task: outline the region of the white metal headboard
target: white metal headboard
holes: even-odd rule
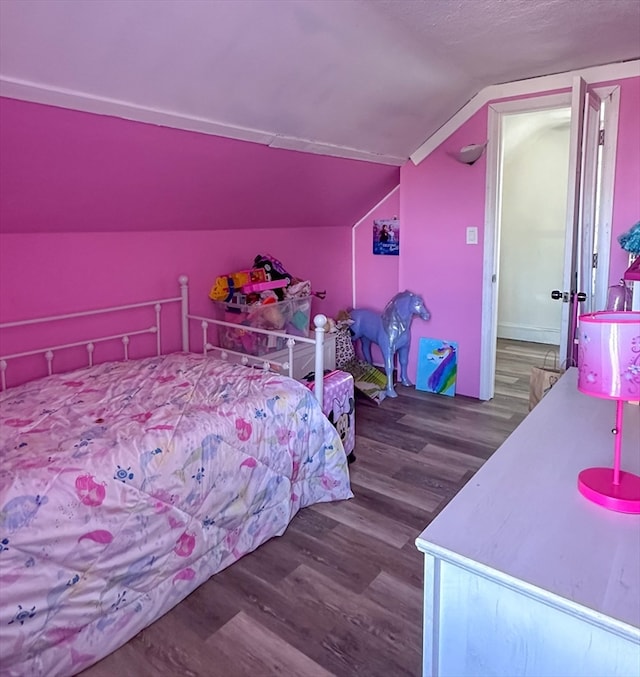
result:
[[[268,356],[256,357],[218,347],[209,343],[208,332],[210,325],[238,327],[234,324],[189,313],[188,276],[179,276],[180,296],[153,300],[118,306],[0,324],[0,330],[47,323],[136,309],[151,308],[155,314],[155,323],[148,327],[125,332],[30,350],[0,356],[0,390],[6,390],[6,374],[10,360],[28,356],[43,355],[47,364],[47,371],[50,376],[54,372],[53,364],[55,353],[62,350],[84,346],[87,352],[88,365],[93,366],[93,355],[96,344],[120,339],[122,343],[124,361],[129,360],[129,345],[131,337],[148,334],[156,334],[156,352],[158,356],[162,354],[161,331],[161,314],[163,306],[172,303],[181,303],[181,337],[183,352],[190,352],[189,329],[189,321],[199,321],[202,330],[203,350],[205,355],[211,350],[218,352],[222,359],[228,359],[232,356],[245,365],[261,366],[265,370],[287,371],[290,377],[293,373],[294,345],[298,342],[315,344],[315,395],[321,406],[323,401],[323,343],[327,318],[323,315],[316,315],[314,319],[315,329],[315,339],[290,335],[286,333],[242,326],[244,331],[278,337],[285,340],[288,348],[288,361],[280,363],[267,360]]]
[[[47,371],[50,376],[53,372],[53,361],[56,352],[66,349],[84,346],[87,352],[89,366],[93,366],[93,355],[96,344],[120,339],[122,343],[124,360],[129,360],[129,344],[132,336],[151,334],[156,334],[156,354],[161,356],[161,314],[162,308],[165,304],[181,302],[183,297],[173,297],[150,301],[66,314],[4,323],[0,324],[0,330],[19,327],[99,315],[135,309],[152,308],[155,314],[155,320],[154,324],[146,328],[119,333],[106,336],[100,336],[89,339],[39,348],[0,356],[0,383],[2,391],[6,389],[6,374],[9,360],[28,356],[43,355],[47,364]]]

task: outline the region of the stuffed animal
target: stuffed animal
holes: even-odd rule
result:
[[[349,364],[356,360],[356,355],[349,327],[353,322],[350,318],[347,310],[342,310],[337,313],[335,321],[331,319],[334,328],[333,330],[336,334],[335,346],[336,354],[336,369],[343,369]]]
[[[293,278],[284,268],[280,261],[269,255],[257,255],[254,260],[253,267],[264,270],[266,277],[268,281],[281,280],[288,280],[287,285],[290,284]],[[274,290],[280,302],[285,298],[285,292],[286,286],[278,289]]]
[[[255,268],[248,270],[238,271],[227,275],[219,276],[216,280],[210,292],[209,296],[212,300],[226,302],[230,301],[235,294],[244,290],[243,288],[248,285],[256,285],[261,283],[265,283],[267,279],[265,270],[260,268]]]
[[[624,250],[633,254],[640,255],[640,222],[635,223],[628,231],[618,236],[618,242]]]
[[[257,304],[250,307],[247,320],[247,324],[255,328],[271,330],[282,330],[286,323],[286,318],[277,303],[268,303],[266,304]]]

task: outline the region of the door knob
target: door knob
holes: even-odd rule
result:
[[[582,302],[586,301],[587,295],[586,297],[586,293],[582,292],[578,292],[576,296],[577,296],[577,300],[578,302]]]
[[[555,300],[562,300],[566,302],[568,299],[568,295],[566,292],[562,292],[558,290],[553,290],[551,293],[551,298]]]

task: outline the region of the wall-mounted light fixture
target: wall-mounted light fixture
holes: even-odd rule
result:
[[[463,164],[472,165],[481,157],[485,150],[488,142],[481,144],[471,144],[463,147],[458,151],[450,154],[455,159]]]

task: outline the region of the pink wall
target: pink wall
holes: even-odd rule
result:
[[[382,310],[386,304],[398,290],[399,256],[382,256],[373,254],[373,221],[377,219],[389,219],[400,216],[400,191],[396,190],[364,219],[358,223],[354,231],[355,259],[357,263],[355,281],[355,306],[361,308],[370,308],[376,310]],[[399,234],[402,238],[402,226]]]
[[[272,148],[257,144],[15,100],[0,97],[0,227],[3,232],[59,232],[250,229],[259,228],[350,227],[399,183],[398,167]]]
[[[0,234],[0,322],[50,315],[177,295],[179,274],[189,274],[192,312],[211,314],[212,304],[207,297],[211,284],[217,275],[251,265],[253,257],[259,253],[269,253],[278,258],[293,275],[312,280],[314,290],[327,290],[326,301],[314,299],[313,312],[332,314],[351,303],[350,229],[346,228],[280,229],[243,231],[241,238],[233,231],[98,233]],[[0,353],[26,350],[35,347],[24,338],[24,330],[8,330],[1,335]],[[40,345],[70,340],[65,330],[53,327],[46,332],[34,332]],[[110,321],[106,321],[80,327],[83,338],[93,336],[102,331],[112,332]],[[179,348],[178,334],[177,330],[168,336],[170,350]],[[40,373],[28,372],[28,377],[44,374],[42,367]],[[326,265],[327,260],[336,263],[335,267]]]
[[[404,247],[402,225],[400,227],[400,256],[373,255],[373,221],[377,219],[389,219],[400,216],[400,189],[394,191],[384,201],[362,220],[357,225],[354,230],[355,274],[354,306],[360,308],[368,308],[379,311],[383,310],[386,304],[398,291],[399,260]],[[372,351],[374,362],[383,364],[383,359],[379,350],[374,344]]]
[[[262,145],[8,99],[0,98],[0,322],[176,295],[178,274],[187,274],[191,279],[192,308],[198,312],[212,312],[207,294],[215,276],[249,266],[257,253],[272,254],[294,275],[311,280],[315,290],[327,290],[326,301],[314,300],[314,312],[333,313],[351,304],[351,226],[399,183],[399,168],[270,148]],[[34,349],[22,330],[11,330],[1,338],[0,353]],[[44,332],[32,332],[45,343],[70,341],[68,328],[50,327]],[[88,337],[111,330],[112,317],[106,315],[87,326],[75,327]],[[177,334],[169,335],[169,350],[179,346]]]
[[[409,374],[414,378],[417,361],[417,345],[420,335],[460,342],[457,393],[475,397],[479,395],[483,250],[482,244],[475,246],[465,244],[465,230],[467,226],[477,226],[480,244],[484,238],[486,159],[484,155],[473,167],[455,162],[448,154],[467,144],[483,141],[487,133],[487,105],[465,123],[418,166],[408,163],[401,169],[400,217],[402,224],[403,250],[400,258],[399,289],[408,288],[423,295],[433,317],[427,326],[413,326]],[[640,78],[620,80],[621,92],[616,179],[612,228],[611,281],[617,281],[625,267],[626,256],[617,243],[616,237],[640,219],[640,125],[638,119],[640,104]]]
[[[485,106],[442,144],[418,166],[408,163],[401,169],[401,213],[403,245],[400,264],[399,286],[421,294],[432,315],[428,324],[416,320],[412,326],[412,345],[409,367],[410,379],[415,379],[419,337],[431,337],[458,342],[458,370],[457,393],[477,396],[478,390],[481,307],[481,285],[483,252],[481,244],[473,246],[465,244],[466,226],[478,226],[480,243],[483,237],[485,177],[486,168],[485,155],[473,166],[460,164],[447,154],[463,146],[486,139],[487,111]]]

